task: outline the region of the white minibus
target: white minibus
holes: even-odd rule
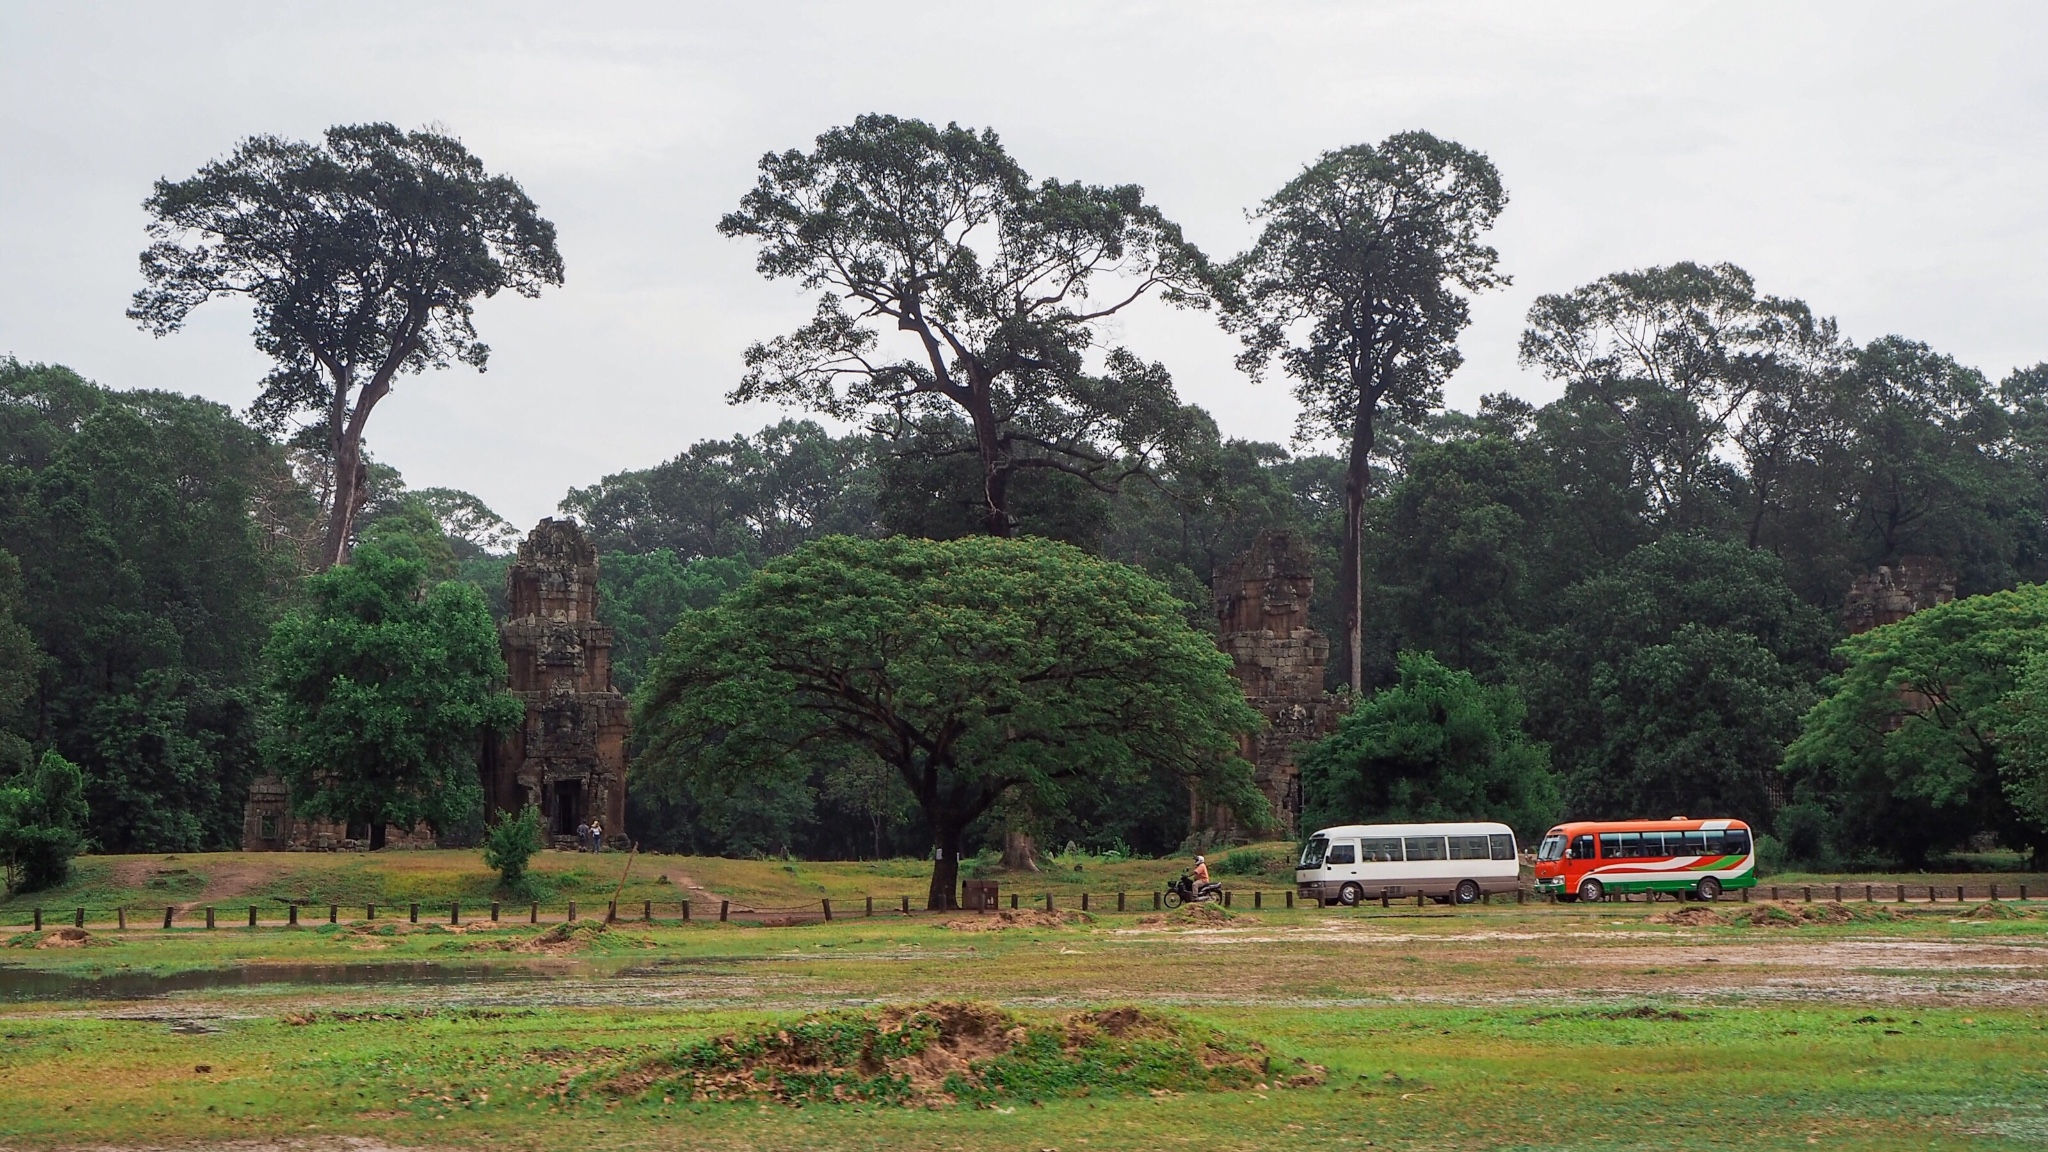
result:
[[[1519,886],[1519,857],[1512,829],[1493,821],[1335,826],[1315,832],[1304,848],[1296,873],[1299,898],[1352,906],[1363,900],[1419,895],[1446,899],[1456,903],[1474,903],[1487,893],[1515,891]]]

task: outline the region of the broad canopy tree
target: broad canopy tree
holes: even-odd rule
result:
[[[159,180],[146,203],[153,242],[140,256],[146,287],[136,293],[128,315],[158,337],[179,330],[194,307],[218,296],[243,296],[254,310],[256,347],[277,362],[251,410],[260,421],[278,429],[301,411],[316,417],[308,432],[324,441],[329,477],[321,568],[345,560],[365,492],[364,432],[373,409],[392,389],[398,376],[461,361],[483,371],[490,355],[472,323],[475,301],[508,289],[529,297],[564,278],[554,229],[512,178],[493,174],[455,138],[431,131],[404,132],[387,123],[331,127],[321,144],[255,135],[184,181]]]
[[[714,607],[686,615],[675,628],[635,702],[636,722],[649,743],[635,770],[701,795],[755,786],[765,779],[802,777],[814,756],[870,755],[898,772],[932,829],[935,861],[927,907],[953,908],[960,856],[970,824],[1004,804],[1023,803],[1043,817],[1084,796],[1129,787],[1161,769],[1258,827],[1271,818],[1234,738],[1259,724],[1210,639],[1187,625],[1172,594],[1141,572],[1050,541],[973,537],[947,541],[831,537],[771,563]]]
[[[1010,484],[1022,470],[1063,472],[1107,493],[1152,462],[1215,436],[1207,415],[1179,402],[1164,368],[1120,347],[1091,363],[1108,321],[1151,295],[1184,307],[1207,305],[1208,261],[1135,187],[1031,179],[991,131],[869,114],[817,136],[815,149],[764,155],[756,187],[717,225],[722,234],[759,243],[758,270],[767,278],[793,280],[819,298],[814,318],[793,332],[750,347],[734,403],[773,399],[850,420],[866,417],[886,426],[891,439],[906,441],[956,415],[967,422],[970,442],[947,441],[934,451],[978,460],[984,532],[1011,536]],[[881,330],[901,333],[909,354],[894,357],[882,348]]]
[[[1485,155],[1419,130],[1325,154],[1253,212],[1265,224],[1253,247],[1229,265],[1223,322],[1244,339],[1240,366],[1257,379],[1277,357],[1302,405],[1299,428],[1305,437],[1333,436],[1345,442],[1348,451],[1339,588],[1343,604],[1346,679],[1355,695],[1363,691],[1364,524],[1377,425],[1384,414],[1414,423],[1442,403],[1441,384],[1462,361],[1455,340],[1470,319],[1466,296],[1508,282],[1495,268],[1499,254],[1480,240],[1507,202],[1498,173]]]
[[[265,752],[285,780],[296,812],[369,826],[371,847],[383,847],[388,824],[411,827],[422,820],[438,832],[462,825],[475,814],[482,800],[476,760],[483,741],[503,734],[523,719],[523,706],[501,687],[507,675],[495,627],[476,588],[453,580],[425,588],[425,564],[365,542],[349,564],[307,578],[308,603],[278,622],[266,653],[272,669],[272,708]]]

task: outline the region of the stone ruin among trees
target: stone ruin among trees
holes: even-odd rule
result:
[[[627,699],[613,685],[611,666],[613,629],[597,621],[598,557],[595,548],[573,519],[543,519],[521,545],[508,575],[507,617],[499,629],[512,692],[526,707],[524,723],[484,755],[483,778],[487,814],[515,811],[530,802],[541,809],[545,833],[559,846],[573,846],[577,824],[595,816],[610,842],[625,844]]]
[[[1933,557],[1909,555],[1901,558],[1896,565],[1884,566],[1854,579],[1845,598],[1841,618],[1847,633],[1857,634],[1900,621],[1924,609],[1953,601],[1956,594],[1956,577],[1943,562]]]
[[[1233,659],[1233,671],[1249,702],[1269,723],[1264,730],[1241,738],[1241,753],[1254,767],[1254,778],[1272,807],[1280,837],[1295,836],[1302,805],[1297,749],[1333,731],[1338,711],[1323,683],[1331,642],[1308,625],[1308,610],[1314,586],[1313,554],[1298,533],[1281,529],[1262,532],[1253,547],[1217,573],[1212,588],[1219,625],[1218,646]],[[1226,840],[1235,829],[1227,813],[1196,810],[1193,827],[1209,828]]]

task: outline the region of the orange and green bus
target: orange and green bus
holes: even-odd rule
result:
[[[1671,892],[1703,900],[1716,900],[1724,890],[1756,886],[1754,838],[1749,827],[1741,820],[1672,818],[1665,820],[1593,821],[1564,823],[1551,829],[1541,841],[1534,866],[1536,891],[1553,893],[1562,901],[1596,901],[1612,893]]]

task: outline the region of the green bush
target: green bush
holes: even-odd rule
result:
[[[4,871],[6,892],[31,891],[58,885],[67,877],[71,859],[85,848],[84,828],[88,813],[83,794],[83,778],[80,769],[51,749],[32,767],[0,787],[0,871]]]
[[[532,856],[543,847],[541,815],[537,807],[529,804],[516,814],[501,814],[491,825],[484,838],[483,858],[486,864],[498,870],[502,885],[509,890],[518,890],[525,884],[526,870]]]

